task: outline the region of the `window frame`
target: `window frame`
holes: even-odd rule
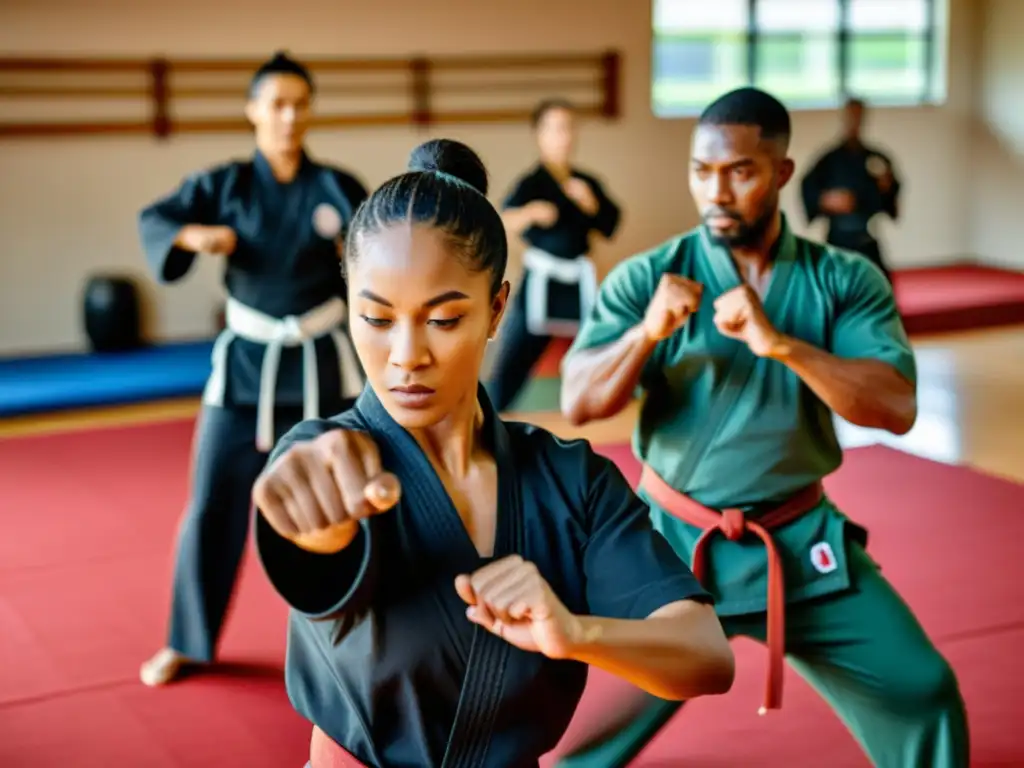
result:
[[[851,28],[851,0],[831,0],[837,4],[839,21],[835,34],[835,59],[836,97],[788,100],[791,111],[817,111],[835,109],[845,98],[860,96],[878,108],[906,108],[940,106],[948,101],[947,77],[938,68],[940,45],[948,45],[947,35],[949,8],[948,0],[922,0],[926,16],[924,30],[896,25],[889,28],[860,31]],[[888,95],[884,93],[859,94],[850,90],[851,70],[851,50],[858,40],[899,37],[921,40],[924,44],[923,81],[920,95],[911,97],[903,93]],[[704,105],[688,104],[677,106],[659,103],[659,90],[663,92],[672,81],[658,77],[655,66],[659,54],[658,45],[689,36],[686,31],[675,30],[661,34],[657,28],[652,28],[651,72],[649,93],[651,112],[656,119],[668,120],[689,119],[698,115]],[[762,0],[747,0],[747,29],[737,33],[746,40],[745,57],[746,80],[736,86],[757,84],[764,74],[758,71],[759,49],[764,38],[778,39],[782,35],[801,36],[806,39],[821,37],[822,33],[796,30],[786,33],[762,30],[758,24],[757,6]],[[692,37],[704,37],[704,32],[693,30]],[[942,59],[944,66],[949,56],[947,50]]]

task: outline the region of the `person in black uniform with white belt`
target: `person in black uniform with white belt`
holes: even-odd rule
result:
[[[187,177],[176,190],[146,207],[139,216],[140,236],[148,263],[161,283],[172,283],[186,276],[199,252],[223,260],[227,295],[226,328],[214,344],[212,373],[206,387],[194,441],[190,503],[179,530],[168,643],[140,668],[141,681],[152,686],[168,683],[184,667],[213,661],[249,529],[252,488],[276,439],[301,419],[338,414],[361,393],[365,380],[347,333],[346,287],[339,265],[346,230],[368,192],[351,174],[314,160],[303,150],[315,84],[305,66],[280,53],[258,69],[252,80],[245,114],[255,129],[256,152],[252,158],[222,164]]]
[[[520,236],[528,246],[523,255],[524,274],[498,335],[499,346],[487,388],[494,405],[499,412],[511,406],[553,337],[573,337],[596,296],[598,282],[593,262],[589,256],[592,233],[611,239],[617,230],[621,216],[620,208],[607,194],[598,179],[571,165],[576,136],[575,114],[571,103],[557,98],[540,103],[531,117],[540,155],[539,162],[517,181],[503,203],[503,219],[509,236]]]

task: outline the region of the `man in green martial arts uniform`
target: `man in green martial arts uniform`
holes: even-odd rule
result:
[[[875,765],[896,768],[959,768],[968,764],[968,725],[954,673],[865,551],[866,532],[842,514],[821,491],[820,480],[840,466],[842,453],[833,428],[832,412],[855,424],[905,434],[916,420],[916,365],[887,280],[864,256],[803,240],[792,232],[779,208],[779,192],[795,172],[787,153],[791,129],[786,107],[763,91],[747,88],[728,93],[706,109],[693,135],[690,185],[703,225],[618,265],[602,284],[596,305],[581,329],[565,362],[562,409],[575,424],[609,417],[625,407],[638,387],[645,393],[633,448],[645,466],[641,487],[657,527],[715,595],[726,632],[767,641],[772,659],[765,710],[781,706],[782,647],[790,664],[829,702]],[[625,766],[681,705],[647,696],[624,727],[606,727],[560,763],[561,768]]]

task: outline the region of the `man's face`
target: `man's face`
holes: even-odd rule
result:
[[[276,152],[296,151],[302,147],[311,117],[311,91],[306,81],[297,75],[287,74],[274,74],[264,77],[247,105],[246,115],[255,128],[257,144],[263,151]]]
[[[576,137],[576,131],[574,115],[571,111],[562,107],[552,107],[546,111],[538,123],[536,129],[536,136],[541,155],[553,162],[566,163],[571,157],[574,149]]]
[[[864,105],[859,102],[853,101],[848,103],[843,107],[842,117],[843,129],[844,133],[848,138],[855,139],[860,138],[864,120]]]
[[[760,242],[779,208],[779,192],[792,176],[793,164],[773,141],[762,140],[759,127],[742,125],[698,125],[694,133],[691,153],[690,190],[702,220],[713,238],[731,247],[753,246]]]

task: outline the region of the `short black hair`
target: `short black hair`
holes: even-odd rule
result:
[[[537,128],[548,112],[558,109],[574,112],[576,107],[567,99],[558,97],[545,99],[538,103],[531,113],[530,120],[532,128]]]
[[[506,232],[500,215],[487,198],[488,173],[479,156],[465,144],[450,139],[433,139],[413,149],[407,166],[408,171],[385,182],[358,208],[348,233],[344,252],[347,263],[358,259],[360,238],[394,224],[404,222],[430,226],[443,232],[473,270],[490,273],[492,295],[496,295],[503,285],[508,251]]]
[[[781,101],[765,91],[752,87],[743,87],[724,94],[710,104],[703,112],[698,121],[698,125],[738,125],[759,127],[762,139],[777,141],[787,148],[792,132],[791,119],[788,111]]]
[[[275,75],[291,75],[299,77],[307,83],[311,93],[315,92],[315,86],[311,73],[304,65],[293,59],[284,51],[278,51],[274,56],[260,66],[253,75],[250,82],[248,93],[249,98],[252,99],[256,97],[265,78]]]

